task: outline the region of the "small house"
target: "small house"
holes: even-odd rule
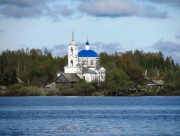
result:
[[[145,84],[148,86],[163,86],[164,84],[163,80],[150,80]]]
[[[60,73],[60,74],[55,81],[56,87],[61,86],[67,86],[71,87],[72,86],[76,83],[80,81],[80,78],[77,74],[73,73]]]
[[[150,80],[146,83],[147,89],[153,91],[157,91],[162,88],[163,84],[164,86],[164,81],[162,80],[151,80],[153,79]]]
[[[65,86],[70,87],[74,86],[74,84],[80,81],[80,78],[77,74],[73,73],[60,73],[54,82],[48,84],[44,84],[43,87],[44,88],[49,89],[47,88],[52,89],[54,89],[61,86]]]

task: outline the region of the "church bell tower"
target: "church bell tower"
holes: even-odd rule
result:
[[[74,43],[74,32],[72,32],[72,40],[68,47],[68,67],[76,67],[78,64],[78,45],[77,45],[75,41]]]

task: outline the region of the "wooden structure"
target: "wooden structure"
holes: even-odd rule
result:
[[[63,86],[61,85],[66,86],[72,87],[70,86],[74,85],[74,83],[76,83],[80,81],[80,78],[77,74],[73,73],[61,73],[57,78],[55,81],[57,87],[58,86]]]
[[[150,80],[145,84],[148,86],[163,86],[164,84],[163,80]]]
[[[49,89],[47,88],[52,89],[53,89],[57,88],[61,86],[71,87],[75,85],[74,84],[80,81],[80,78],[77,74],[73,73],[60,73],[58,77],[56,78],[54,82],[50,83],[47,84],[47,83],[43,85],[43,88]]]

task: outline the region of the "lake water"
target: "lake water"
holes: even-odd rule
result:
[[[180,135],[180,97],[111,97],[61,97],[54,96],[50,97],[0,97],[0,135],[22,135],[45,136],[58,135],[67,136],[71,135],[76,136],[82,136],[86,135],[93,136],[107,136],[126,135],[130,136],[141,135],[170,135],[175,136]]]

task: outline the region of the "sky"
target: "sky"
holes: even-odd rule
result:
[[[98,53],[102,52],[106,52],[110,54],[116,52],[123,52],[131,50],[133,51],[138,50],[145,52],[157,52],[161,51],[165,56],[171,56],[175,61],[175,62],[180,64],[180,0],[0,0],[0,52],[7,50],[5,49],[11,50],[38,48],[42,50],[47,49],[51,51],[54,56],[63,56],[67,54],[67,48],[72,39],[72,30],[74,33],[74,38],[79,47],[79,50],[82,50],[88,37],[91,48]]]

